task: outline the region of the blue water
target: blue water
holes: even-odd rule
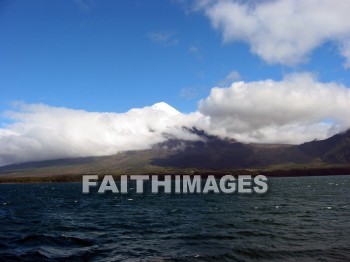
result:
[[[350,261],[350,176],[334,176],[329,177],[275,178],[269,181],[270,191],[264,195],[213,194],[205,195],[198,194],[192,195],[142,194],[129,193],[128,195],[110,194],[101,195],[94,193],[87,195],[81,194],[81,183],[21,184],[0,184],[0,261],[177,261]]]

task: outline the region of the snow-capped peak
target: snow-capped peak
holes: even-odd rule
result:
[[[156,110],[162,111],[168,114],[169,115],[174,115],[181,114],[180,112],[171,106],[164,102],[158,102],[160,103],[156,103],[150,107]]]

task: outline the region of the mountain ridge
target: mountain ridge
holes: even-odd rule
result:
[[[134,174],[157,173],[161,174],[193,171],[200,172],[213,171],[218,172],[232,170],[286,170],[295,169],[328,168],[350,166],[350,130],[324,140],[307,142],[300,145],[268,144],[247,144],[231,139],[222,139],[216,136],[207,134],[203,131],[193,127],[186,130],[199,136],[202,140],[194,141],[181,140],[170,137],[164,142],[154,145],[150,150],[128,151],[109,156],[60,159],[14,164],[0,167],[0,177],[44,176],[93,174]]]

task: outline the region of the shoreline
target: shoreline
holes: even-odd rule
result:
[[[150,173],[136,174],[139,175],[156,175],[161,178],[167,175],[171,175],[171,179],[175,179],[175,175],[191,175],[189,176],[199,175],[203,178],[206,178],[211,175],[218,179],[225,175],[231,175],[235,176],[242,175],[250,175],[254,177],[258,175],[263,175],[268,178],[281,177],[296,177],[319,176],[329,176],[350,175],[350,166],[345,167],[313,168],[296,169],[282,170],[284,169],[268,170],[236,170],[214,171],[202,170],[204,171],[181,172],[167,173],[163,174],[157,173]],[[103,176],[107,175],[111,175],[114,177],[118,177],[122,175],[136,175],[134,174],[122,174],[102,173],[98,174],[94,173],[87,174],[61,175],[51,175],[46,176],[30,175],[13,177],[4,175],[0,177],[0,184],[19,184],[42,183],[82,183],[82,175],[98,175],[100,181],[102,181]]]

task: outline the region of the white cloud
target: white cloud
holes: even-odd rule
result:
[[[181,139],[191,140],[199,138],[183,130],[181,126],[191,126],[192,119],[196,119],[196,114],[184,115],[165,103],[158,103],[150,107],[132,109],[125,113],[105,113],[89,112],[82,110],[75,110],[64,108],[52,107],[41,104],[20,104],[16,111],[10,111],[5,114],[16,122],[0,130],[0,165],[17,162],[72,157],[97,156],[114,154],[122,151],[148,149],[153,145],[166,140],[166,135],[171,135]]]
[[[200,101],[199,106],[199,112],[210,118],[207,129],[220,136],[225,136],[248,142],[260,142],[300,143],[318,138],[320,140],[350,127],[350,89],[335,83],[319,83],[311,74],[294,74],[285,77],[283,81],[268,80],[255,82],[236,82],[227,88],[213,88],[208,98]]]
[[[237,81],[241,79],[241,74],[240,76],[239,72],[233,70],[229,73],[228,74],[225,78],[220,81],[219,81],[218,85],[221,86],[225,86],[229,85],[233,82]]]
[[[148,35],[153,42],[161,45],[164,47],[173,46],[178,45],[179,41],[177,37],[176,38],[177,33],[176,32],[168,31],[155,31],[148,34]]]
[[[250,1],[220,0],[197,0],[197,8],[204,11],[211,21],[213,27],[222,31],[224,42],[241,41],[247,42],[251,48],[251,52],[259,56],[269,63],[278,63],[288,65],[295,65],[306,60],[309,53],[327,41],[333,41],[338,44],[340,53],[346,58],[345,66],[349,67],[350,61],[350,1],[345,0],[292,0]]]

